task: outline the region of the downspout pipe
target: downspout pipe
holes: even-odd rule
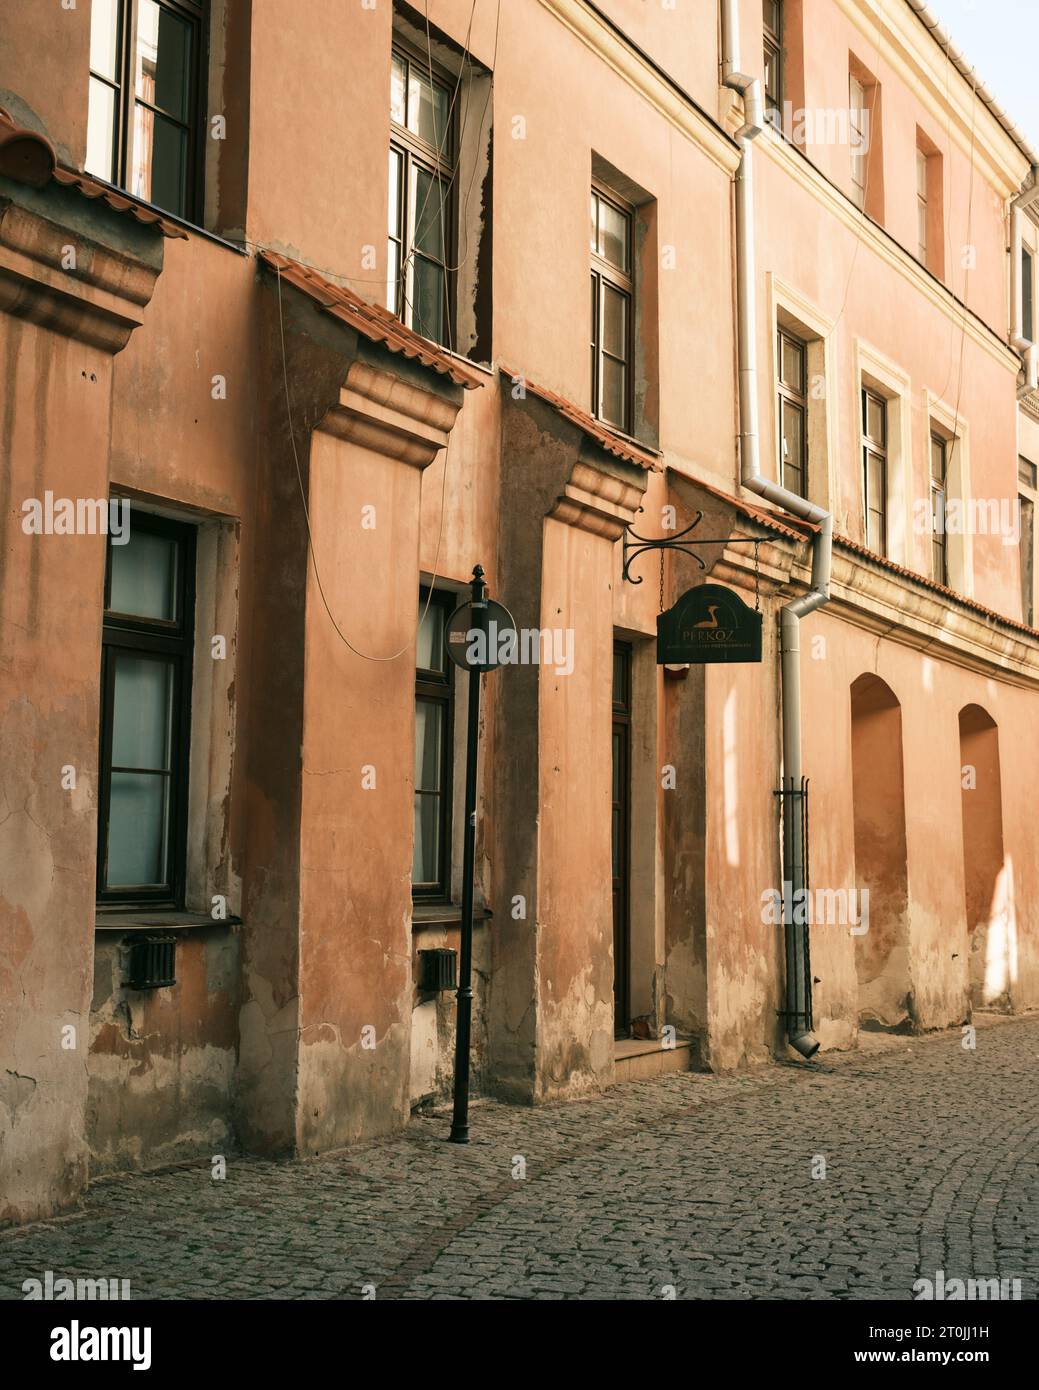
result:
[[[833,522],[832,514],[762,475],[758,415],[757,290],[755,246],[753,141],[763,132],[761,82],[741,70],[739,0],[722,0],[722,84],[740,94],[744,103],[744,123],[736,135],[742,152],[735,180],[737,328],[739,379],[740,464],[742,486],[818,528],[813,540],[810,589],[783,607],[780,622],[781,652],[783,775],[784,789],[799,793],[802,779],[800,621],[828,601],[831,571]],[[806,926],[793,906],[803,902],[805,852],[802,818],[794,804],[794,795],[786,795],[784,801],[784,881],[790,884],[790,894],[784,893],[784,931],[786,951],[785,1010],[787,1041],[802,1057],[811,1058],[821,1046],[813,1032]]]
[[[1011,343],[1015,350],[1021,355],[1024,369],[1024,382],[1018,392],[1019,400],[1039,390],[1039,345],[1024,336],[1023,314],[1022,255],[1023,240],[1022,233],[1024,213],[1039,204],[1039,166],[1033,165],[1030,181],[1011,202],[1011,308],[1012,312]]]

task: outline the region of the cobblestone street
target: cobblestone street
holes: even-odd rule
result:
[[[831,1055],[813,1066],[779,1066],[730,1078],[681,1073],[623,1085],[591,1100],[530,1110],[485,1103],[474,1106],[469,1148],[447,1144],[445,1115],[415,1119],[405,1134],[308,1163],[283,1164],[231,1158],[225,1180],[212,1180],[209,1163],[95,1183],[79,1213],[0,1235],[0,1296],[20,1299],[23,1279],[56,1276],[129,1279],[134,1299],[338,1299],[393,1298],[662,1299],[725,1298],[909,1299],[920,1276],[1020,1278],[1024,1300],[1039,1289],[1039,1099],[1039,1017],[978,1027],[976,1051],[963,1048],[959,1032],[925,1039],[881,1040],[859,1054]]]

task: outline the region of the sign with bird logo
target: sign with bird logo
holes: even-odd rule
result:
[[[760,662],[762,658],[762,615],[748,606],[735,591],[716,584],[702,584],[689,589],[672,608],[657,617],[657,665]]]

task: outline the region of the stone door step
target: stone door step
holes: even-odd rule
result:
[[[692,1043],[687,1040],[680,1040],[671,1048],[663,1048],[659,1040],[616,1040],[615,1045],[615,1082],[647,1079],[671,1072],[692,1070],[694,1055]]]

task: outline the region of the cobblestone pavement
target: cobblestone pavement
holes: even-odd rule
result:
[[[127,1278],[134,1298],[361,1299],[372,1284],[377,1298],[724,1298],[909,1299],[918,1276],[1021,1278],[1025,1300],[1039,1294],[1039,1017],[978,1027],[976,1051],[963,1048],[959,1032],[730,1077],[678,1074],[618,1086],[600,1097],[534,1109],[476,1104],[469,1147],[448,1144],[446,1116],[415,1119],[404,1134],[302,1164],[230,1159],[225,1181],[212,1180],[210,1162],[95,1183],[80,1213],[0,1234],[0,1298],[20,1298],[23,1279],[55,1276]]]

